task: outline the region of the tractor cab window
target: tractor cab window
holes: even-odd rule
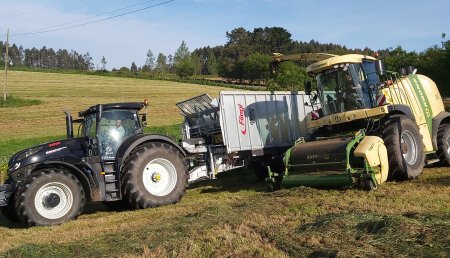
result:
[[[100,151],[101,155],[104,160],[111,160],[115,159],[116,152],[125,139],[141,131],[141,126],[138,117],[138,112],[133,110],[123,110],[116,109],[110,110],[103,111],[101,119],[99,125],[98,137],[100,145]]]
[[[318,91],[324,115],[328,115],[352,110],[361,109],[370,106],[370,99],[366,98],[365,92],[367,87],[365,83],[363,70],[360,64],[347,64],[333,69],[327,70],[316,75],[316,79],[318,87]]]
[[[82,131],[84,136],[89,136],[87,137],[95,138],[97,135],[96,130],[97,132],[96,125],[96,116],[97,115],[93,114],[86,117],[84,122]]]

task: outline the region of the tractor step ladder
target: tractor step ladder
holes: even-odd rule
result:
[[[113,162],[105,162],[104,167],[105,177],[105,187],[106,201],[112,201],[119,200],[121,199],[120,178],[120,174],[119,172],[115,170]]]

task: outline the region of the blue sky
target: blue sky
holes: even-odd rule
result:
[[[14,36],[14,34],[41,30],[71,21],[75,21],[135,4],[141,3],[146,0],[121,1],[117,0],[76,0],[44,0],[38,1],[28,0],[0,1],[1,6],[7,8],[0,13],[0,40],[5,41],[6,28],[11,28],[11,41],[27,48],[47,46],[56,49],[63,48],[75,50],[82,53],[90,52],[94,59],[94,63],[100,65],[101,56],[106,56],[108,69],[130,66],[133,60],[138,65],[144,65],[147,50],[151,49],[156,56],[160,52],[167,55],[175,52],[183,39],[191,50],[200,47],[222,45],[226,43],[226,32],[240,26],[252,31],[255,27],[277,26],[284,27],[291,33],[294,40],[309,41],[313,39],[322,43],[337,43],[352,48],[362,48],[383,49],[399,45],[408,50],[421,51],[433,45],[440,44],[441,33],[445,32],[450,36],[450,1],[438,0],[421,1],[417,0],[401,1],[312,0],[308,1],[268,0],[253,1],[247,0],[176,0],[167,4],[125,16],[71,29],[25,36]],[[155,0],[144,5],[137,6],[133,9],[163,2],[165,0]],[[97,18],[106,18],[114,14],[101,15]],[[121,12],[134,10],[128,9]]]

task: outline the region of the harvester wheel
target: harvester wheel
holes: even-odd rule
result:
[[[267,185],[267,191],[270,192],[276,191],[281,189],[281,183],[279,182],[269,182]]]
[[[75,218],[81,214],[85,201],[85,194],[82,186],[79,181],[74,175],[62,170],[49,170],[37,171],[31,174],[19,187],[15,199],[15,206],[17,214],[21,220],[31,226],[38,225],[49,225],[60,224],[64,222]]]
[[[438,147],[437,154],[439,158],[440,162],[441,165],[446,166],[450,166],[450,125],[448,124],[443,124],[439,126],[437,136],[437,141]]]
[[[179,202],[186,192],[186,188],[188,184],[187,165],[184,161],[183,157],[178,150],[168,144],[156,142],[142,146],[130,157],[130,161],[124,168],[124,180],[123,189],[124,197],[132,207],[140,209],[172,204]]]
[[[363,186],[364,190],[369,191],[374,191],[378,189],[378,186],[376,186],[372,179],[365,179],[363,182]]]
[[[409,118],[402,116],[393,116],[388,120],[386,122],[382,134],[384,142],[388,152],[389,166],[389,171],[388,180],[402,180],[413,179],[419,176],[423,172],[424,162],[424,147],[422,137],[416,124]]]
[[[267,185],[267,191],[269,192],[273,192],[275,189],[274,183],[273,182],[269,182]]]

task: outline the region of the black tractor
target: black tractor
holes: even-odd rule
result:
[[[8,178],[4,185],[0,186],[0,205],[5,216],[14,221],[21,221],[29,225],[48,225],[59,224],[75,218],[80,215],[86,201],[98,201],[125,205],[138,209],[160,206],[179,202],[185,192],[188,182],[188,176],[185,151],[168,136],[157,134],[143,134],[143,127],[146,122],[148,101],[142,103],[138,102],[97,105],[79,113],[81,119],[73,120],[70,113],[66,111],[67,139],[43,144],[19,152],[12,156],[8,165]],[[73,136],[73,124],[78,124],[77,137]],[[145,106],[145,113],[139,113]]]

